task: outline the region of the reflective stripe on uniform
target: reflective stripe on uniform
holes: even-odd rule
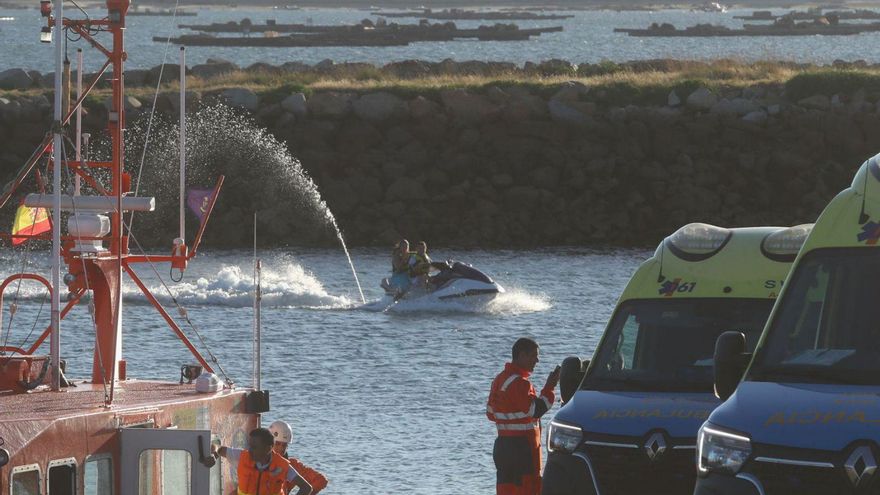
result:
[[[525,413],[521,412],[507,413],[492,413],[497,419],[505,420],[532,419],[534,412],[530,410],[530,412]]]
[[[514,374],[507,378],[500,388],[502,392],[506,391],[510,384],[518,378],[519,378],[519,375]]]
[[[539,398],[541,398],[547,407],[548,410],[552,408],[552,402],[545,396],[543,395]],[[534,410],[534,405],[532,407]]]
[[[513,424],[496,423],[497,431],[530,431],[538,429],[537,423],[531,423]]]

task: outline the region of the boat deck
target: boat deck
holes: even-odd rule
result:
[[[114,394],[114,401],[111,408],[104,408],[104,387],[86,382],[75,382],[76,387],[69,387],[60,392],[53,392],[44,387],[28,393],[14,394],[10,393],[0,394],[0,424],[25,420],[52,420],[75,416],[105,413],[109,411],[122,412],[148,408],[164,405],[211,398],[235,393],[235,391],[225,391],[203,394],[196,392],[194,384],[181,384],[170,382],[127,380],[117,385]]]

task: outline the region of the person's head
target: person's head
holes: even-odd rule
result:
[[[268,461],[274,444],[274,439],[272,434],[267,428],[256,428],[250,432],[248,444],[249,448],[248,449],[251,456],[254,461],[262,463]]]
[[[425,255],[427,251],[427,245],[425,241],[420,241],[417,246],[417,250],[418,254],[423,255]]]
[[[398,251],[402,253],[404,253],[408,252],[410,248],[409,243],[406,239],[403,239],[399,241],[398,246]]]
[[[289,444],[292,440],[292,430],[289,424],[283,421],[278,420],[269,425],[269,431],[272,433],[274,441],[274,448],[275,452],[285,455]]]
[[[512,363],[520,368],[532,372],[539,361],[539,345],[532,339],[523,337],[517,340],[512,347]]]

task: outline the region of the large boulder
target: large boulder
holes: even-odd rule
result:
[[[353,94],[345,93],[340,93],[339,92],[323,92],[314,94],[308,101],[308,111],[316,116],[325,117],[342,117],[349,113],[352,109]]]
[[[698,88],[687,97],[686,102],[688,107],[700,110],[710,110],[717,102],[717,96],[708,89],[706,88]]]
[[[0,72],[0,89],[28,89],[34,84],[32,77],[24,69],[14,68]]]
[[[760,106],[753,101],[742,98],[734,98],[730,100],[723,98],[710,108],[710,113],[733,114],[741,116],[760,110]]]
[[[225,100],[230,106],[235,107],[243,108],[252,112],[257,111],[259,104],[259,98],[252,90],[245,88],[229,88],[224,90],[220,93],[220,97]]]
[[[180,64],[170,64],[156,66],[148,70],[144,78],[143,84],[154,85],[160,82],[160,76],[162,83],[168,83],[174,81],[179,81],[180,77]],[[111,75],[105,72],[105,76],[109,78]]]
[[[389,119],[402,117],[406,115],[408,110],[408,105],[403,100],[396,96],[386,92],[378,92],[364,95],[354,101],[353,106],[354,113],[360,118],[364,120],[376,122],[384,121]]]
[[[547,105],[544,100],[537,96],[530,95],[528,96],[515,98],[508,102],[503,111],[504,118],[514,121],[521,121],[536,118],[544,118],[548,114]]]
[[[228,61],[218,61],[214,63],[198,64],[191,68],[191,74],[202,79],[209,79],[238,70],[238,66]]]
[[[0,98],[0,122],[13,123],[17,121],[21,114],[21,104],[17,99],[4,98]]]
[[[136,113],[140,111],[143,106],[142,102],[133,96],[125,96],[123,99],[125,113]],[[109,111],[111,107],[112,101],[112,97],[107,97],[104,101],[104,106]]]
[[[462,120],[471,122],[485,120],[494,114],[498,111],[498,107],[486,98],[480,95],[472,94],[463,89],[455,89],[441,91],[441,99],[447,112],[453,116]]]
[[[831,101],[826,95],[818,94],[799,100],[798,105],[805,108],[823,111],[827,111],[831,109]]]
[[[381,68],[382,72],[387,74],[406,79],[423,77],[429,75],[432,70],[430,63],[419,60],[403,60],[405,61],[394,62],[387,64]]]
[[[432,117],[440,114],[441,110],[440,106],[436,103],[421,96],[418,96],[408,103],[410,115],[414,118],[419,119]]]
[[[550,99],[569,101],[578,101],[583,96],[587,95],[589,92],[589,87],[577,81],[569,81],[562,84],[560,88]]]
[[[125,85],[128,87],[135,87],[144,86],[149,76],[149,71],[141,69],[127,69],[125,72]],[[86,81],[84,77],[84,84],[86,84]]]
[[[551,99],[547,104],[547,108],[553,120],[563,122],[581,125],[588,124],[591,119],[585,114],[567,102],[555,99]]]
[[[307,100],[304,93],[298,92],[287,97],[281,102],[281,106],[284,110],[293,114],[298,117],[306,116],[307,112]]]
[[[747,122],[756,123],[764,122],[768,117],[768,113],[760,109],[749,113],[742,117],[742,120]]]
[[[549,76],[562,75],[575,75],[577,72],[577,66],[566,60],[558,59],[550,59],[528,68],[536,73]]]

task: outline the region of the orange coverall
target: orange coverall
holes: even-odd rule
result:
[[[531,373],[507,362],[503,371],[493,380],[487,406],[487,418],[496,424],[498,433],[493,452],[497,472],[496,495],[539,495],[541,491],[541,431],[540,418],[552,405],[555,399],[553,387],[545,387],[539,397],[528,378]]]
[[[316,470],[305,465],[301,461],[291,456],[288,460],[290,464],[301,477],[312,486],[312,495],[315,495],[326,487],[328,483],[328,481],[326,477]],[[284,487],[285,491],[284,493],[288,493],[295,485],[291,483],[287,483]]]

